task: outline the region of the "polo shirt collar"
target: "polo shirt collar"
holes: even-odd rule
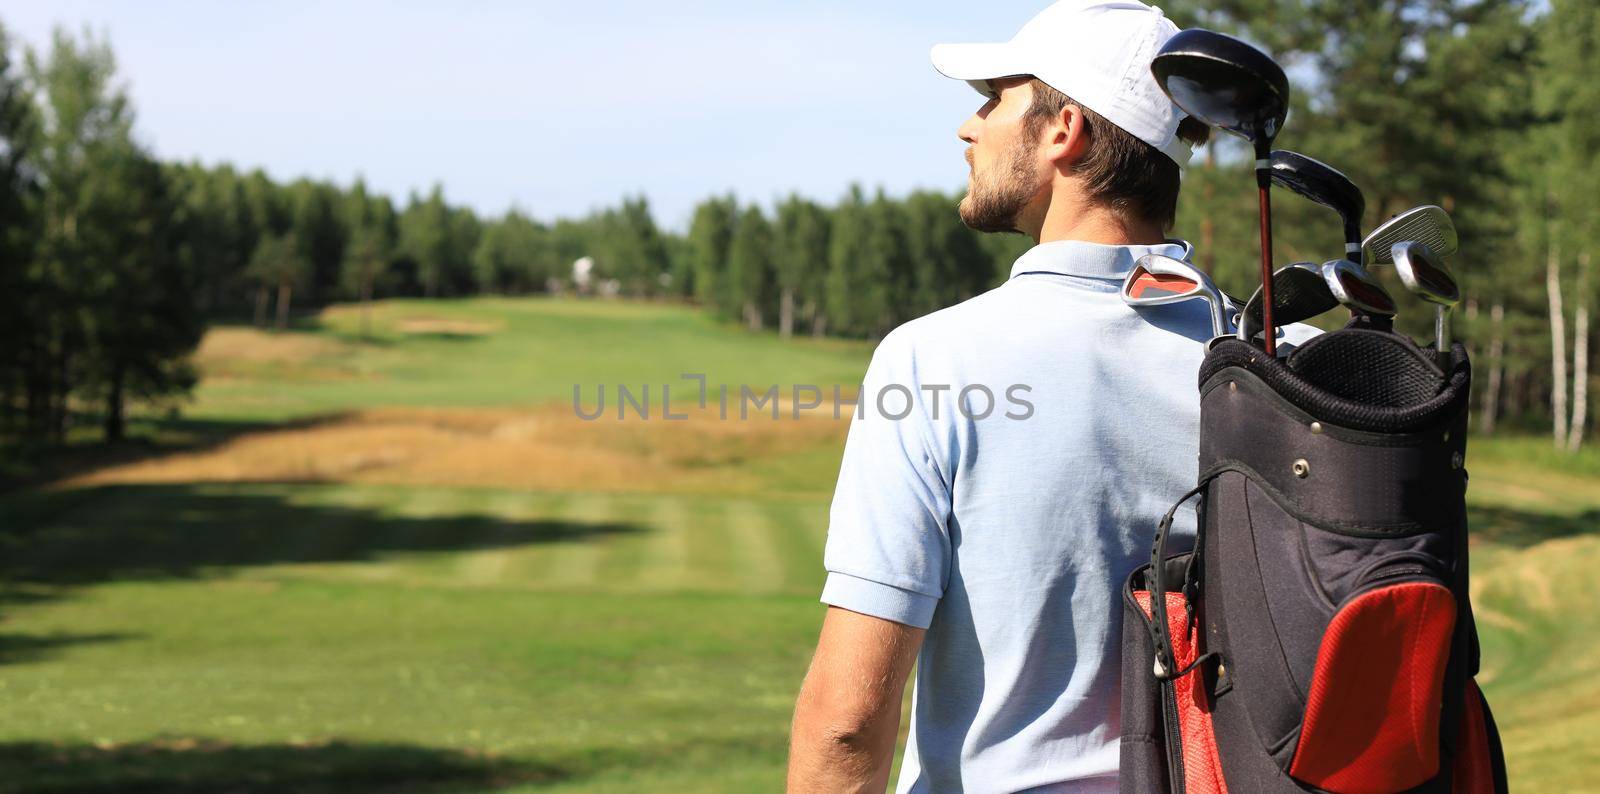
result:
[[[1071,240],[1045,242],[1037,245],[1018,258],[1010,272],[1010,278],[1029,273],[1048,273],[1098,279],[1124,279],[1133,268],[1136,260],[1147,253],[1156,253],[1179,258],[1183,257],[1183,246],[1170,243],[1152,245],[1111,245]]]

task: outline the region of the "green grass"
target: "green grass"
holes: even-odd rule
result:
[[[359,314],[349,310],[284,335],[306,335],[342,343],[290,367],[272,364],[241,366],[239,378],[206,380],[186,415],[194,419],[279,420],[379,404],[395,406],[514,406],[572,400],[574,385],[583,385],[591,396],[596,385],[658,388],[667,383],[683,400],[697,384],[680,377],[687,373],[704,374],[709,383],[752,386],[805,384],[853,386],[864,372],[871,345],[831,339],[779,340],[775,334],[747,334],[681,304],[492,298],[465,300],[402,300],[381,302],[375,310],[373,337],[361,336]],[[404,333],[406,319],[472,322],[485,330],[458,333]]]
[[[490,489],[329,484],[192,484],[13,493],[0,498],[8,545],[0,548],[0,713],[0,792],[116,790],[475,791],[754,791],[780,787],[793,699],[819,625],[826,495],[837,467],[837,450],[757,457],[747,465],[787,497],[534,493]],[[520,406],[570,400],[572,384],[689,384],[680,374],[704,372],[712,384],[855,383],[871,345],[742,333],[681,306],[593,302],[477,300],[380,304],[373,338],[360,336],[357,314],[344,313],[262,341],[311,343],[303,356],[216,361],[181,422],[159,422],[162,443],[203,443],[265,426],[373,406]],[[479,332],[407,334],[398,327],[415,317],[480,324]]]
[[[1514,788],[1533,791],[1592,791],[1600,765],[1594,737],[1600,734],[1600,613],[1592,606],[1600,601],[1600,462],[1600,450],[1590,448],[1575,457],[1553,451],[1547,438],[1475,439],[1469,447],[1469,519],[1473,534],[1474,607],[1484,653],[1480,680],[1501,728]]]
[[[837,448],[806,449],[742,462],[772,488],[755,495],[529,492],[485,488],[318,483],[168,484],[7,493],[0,505],[0,792],[175,791],[439,792],[550,791],[748,792],[781,788],[791,705],[820,623],[821,553]],[[356,408],[385,405],[520,406],[569,399],[572,383],[668,383],[687,370],[730,383],[856,382],[870,345],[743,334],[674,305],[482,300],[382,304],[374,341],[359,341],[351,312],[275,338],[308,343],[306,356],[217,361],[188,416],[161,432],[200,439]],[[1517,790],[1584,790],[1600,770],[1589,738],[1600,733],[1600,568],[1600,452],[1568,459],[1537,439],[1474,440],[1470,457],[1475,599],[1484,646],[1483,684],[1500,720]],[[483,333],[401,333],[408,316],[492,325]]]
[[[292,787],[308,784],[305,770],[276,771],[277,756],[304,757],[313,768],[341,767],[346,789],[390,791],[394,774],[365,765],[398,752],[455,785],[491,787],[490,778],[560,790],[744,790],[774,787],[780,778],[791,702],[818,625],[822,505],[813,501],[517,493],[469,489],[258,485],[217,487],[130,487],[9,497],[23,540],[7,551],[8,617],[0,626],[0,770],[0,781],[48,774],[64,792],[145,779],[164,789],[185,766],[154,764],[137,771],[114,759],[178,738],[228,748],[216,765]],[[58,748],[101,752],[96,763],[80,763]]]

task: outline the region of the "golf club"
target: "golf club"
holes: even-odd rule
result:
[[[1337,300],[1351,310],[1353,314],[1375,315],[1385,317],[1393,317],[1397,310],[1396,304],[1386,290],[1359,265],[1348,259],[1334,259],[1326,262],[1320,267],[1324,281]]]
[[[1275,150],[1270,155],[1273,181],[1314,202],[1330,208],[1339,214],[1344,224],[1346,257],[1360,264],[1362,259],[1360,224],[1365,207],[1364,196],[1356,184],[1343,173],[1322,162],[1293,151]]]
[[[1147,254],[1138,260],[1135,267],[1126,277],[1121,291],[1124,302],[1133,307],[1164,305],[1202,298],[1210,304],[1213,338],[1227,335],[1229,304],[1208,276],[1189,263],[1159,254]]]
[[[1266,353],[1275,355],[1272,280],[1272,248],[1270,192],[1271,146],[1288,113],[1289,85],[1283,70],[1270,57],[1243,41],[1209,30],[1195,28],[1181,31],[1168,40],[1154,58],[1151,69],[1161,89],[1186,113],[1204,123],[1242,137],[1253,144],[1260,213],[1261,261],[1261,282],[1264,293],[1262,321]]]
[[[1447,326],[1448,312],[1461,299],[1459,286],[1441,257],[1435,254],[1425,243],[1414,241],[1403,241],[1392,245],[1391,256],[1402,281],[1408,290],[1429,302],[1436,304],[1436,350],[1441,353],[1446,352],[1449,341]]]
[[[1285,266],[1272,274],[1273,314],[1280,327],[1311,318],[1340,305],[1315,264],[1304,262]],[[1264,291],[1258,289],[1244,306],[1238,325],[1238,338],[1247,342],[1262,329]]]
[[[1406,211],[1391,218],[1372,231],[1362,242],[1363,262],[1368,265],[1379,264],[1389,264],[1393,262],[1392,248],[1397,242],[1416,241],[1427,244],[1430,250],[1439,257],[1453,256],[1458,249],[1458,237],[1452,221],[1442,208],[1431,205],[1424,205]]]

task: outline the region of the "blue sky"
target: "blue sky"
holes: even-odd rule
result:
[[[967,87],[934,73],[926,54],[934,42],[1004,40],[1047,2],[996,0],[980,5],[943,0],[891,3],[807,2],[343,2],[205,3],[0,0],[0,21],[25,44],[45,46],[55,25],[108,35],[138,114],[138,135],[162,157],[262,168],[277,178],[312,176],[347,184],[358,174],[397,199],[440,181],[449,199],[495,215],[515,205],[543,219],[578,215],[638,192],[650,197],[660,223],[682,229],[699,198],[728,190],[764,203],[793,190],[831,203],[854,181],[900,193],[922,186],[954,190],[964,185],[965,165],[955,130],[982,100]]]

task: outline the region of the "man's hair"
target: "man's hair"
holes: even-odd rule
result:
[[[1023,131],[1036,142],[1048,122],[1058,117],[1068,104],[1077,105],[1081,110],[1088,137],[1088,151],[1073,169],[1086,181],[1089,199],[1127,215],[1159,223],[1164,231],[1174,224],[1180,184],[1180,168],[1171,158],[1039,79],[1031,78],[1032,102],[1023,119]],[[1209,128],[1192,118],[1184,118],[1177,129],[1178,138],[1194,145],[1204,144],[1209,138]]]

